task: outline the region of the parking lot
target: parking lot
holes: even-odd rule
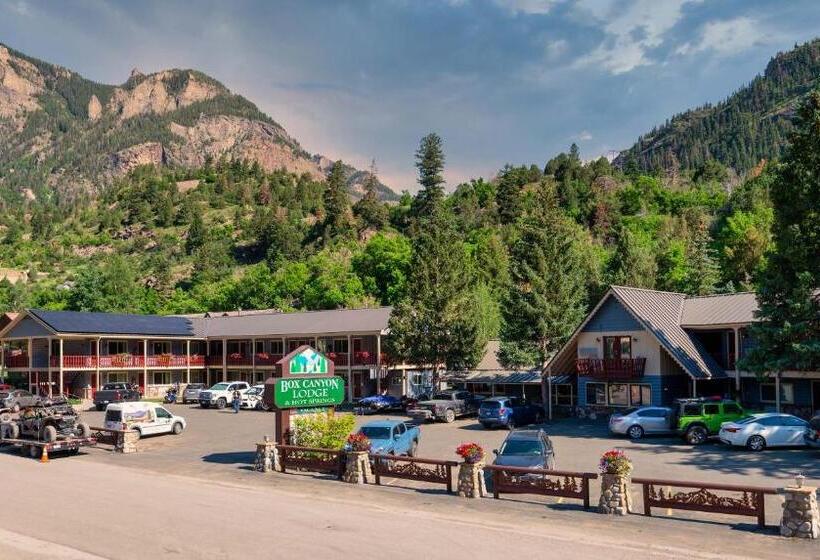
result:
[[[560,470],[595,472],[600,454],[615,446],[627,452],[634,464],[634,476],[714,483],[778,486],[791,482],[796,474],[801,472],[807,477],[806,484],[820,485],[820,468],[818,452],[806,449],[779,449],[755,453],[740,449],[730,449],[716,442],[692,447],[673,437],[657,437],[634,441],[609,435],[605,421],[562,419],[542,426],[552,438],[556,455],[556,467]],[[88,450],[69,460],[103,462],[151,471],[229,481],[245,477],[252,468],[256,441],[274,433],[274,414],[255,411],[203,410],[196,405],[167,405],[171,411],[186,418],[189,426],[181,436],[166,435],[143,438],[140,442],[140,453],[119,456],[101,448]],[[483,446],[492,460],[491,450],[498,448],[508,433],[505,429],[485,430],[472,417],[451,423],[422,424],[418,457],[457,460],[454,450],[461,442],[476,442]],[[768,499],[767,516],[771,524],[780,518],[779,499]],[[397,487],[424,488],[426,483],[393,479],[382,482]],[[405,418],[402,414],[357,416],[357,425],[383,418]],[[102,425],[104,413],[85,411],[82,416],[92,425]],[[533,501],[556,502],[553,498],[532,497]],[[640,510],[640,495],[634,495],[636,507]],[[593,495],[597,496],[598,486],[593,484]],[[687,516],[682,512],[675,512],[675,516]]]

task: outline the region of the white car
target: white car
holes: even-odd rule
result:
[[[719,432],[719,437],[722,442],[734,446],[744,446],[752,451],[761,451],[767,447],[789,446],[798,447],[805,446],[804,435],[809,422],[792,415],[777,413],[764,413],[755,415],[735,421],[723,423]]]
[[[264,384],[256,384],[245,393],[243,395],[241,407],[244,409],[262,409],[263,405],[263,397],[265,388]]]
[[[110,404],[106,407],[105,428],[117,430],[135,430],[140,437],[148,435],[171,433],[178,435],[184,430],[187,424],[183,417],[175,415],[159,404],[148,402],[126,402]]]
[[[229,382],[223,382],[217,383],[207,390],[200,391],[199,396],[199,403],[202,408],[208,408],[213,406],[219,409],[223,409],[228,405],[232,404],[234,391],[237,390],[243,395],[250,389],[248,383],[240,381],[233,381]]]

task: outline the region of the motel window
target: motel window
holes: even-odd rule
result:
[[[154,355],[171,354],[171,341],[152,341],[151,344],[152,354]]]
[[[776,383],[760,383],[760,401],[766,403],[776,403]],[[781,403],[788,404],[794,404],[794,388],[792,383],[780,383],[780,397]]]
[[[553,405],[560,405],[571,406],[574,404],[573,393],[573,386],[570,384],[557,384],[553,386]]]
[[[604,337],[604,359],[626,359],[631,358],[631,336],[619,336],[617,337]]]
[[[630,387],[630,404],[633,406],[646,406],[651,404],[651,386],[647,385],[642,385],[632,384]]]
[[[106,375],[106,383],[126,383],[129,381],[127,372],[111,372]]]
[[[127,341],[117,340],[108,340],[107,345],[108,355],[124,354],[128,353]]]
[[[150,373],[152,374],[151,383],[154,385],[168,385],[172,383],[171,378],[171,372],[167,371],[155,371]]]
[[[613,384],[609,386],[609,403],[613,406],[628,406],[629,402],[628,398],[629,394],[628,385],[624,384]]]
[[[602,383],[586,383],[586,405],[607,405],[606,384]]]

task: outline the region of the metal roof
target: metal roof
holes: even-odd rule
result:
[[[360,333],[380,333],[386,331],[392,307],[378,307],[380,308],[346,309],[288,313],[253,314],[227,317],[214,316],[202,319],[204,327],[204,335],[208,337],[278,336]]]
[[[517,384],[540,383],[541,379],[541,373],[538,368],[533,370],[520,372],[516,371],[498,372],[472,372],[462,377],[453,377],[447,379],[453,381],[471,383],[500,384]]]
[[[686,297],[684,294],[618,286],[612,286],[611,291],[656,338],[672,357],[694,378],[710,378],[725,377],[725,372],[682,327],[680,322]]]
[[[684,327],[700,327],[713,325],[746,324],[755,322],[755,313],[759,309],[755,292],[740,292],[742,293],[725,294],[696,297],[687,297],[684,301],[680,324]]]
[[[93,312],[56,311],[29,309],[28,313],[43,323],[56,333],[99,334],[134,335],[175,336],[185,337],[198,336],[195,320],[190,318],[167,316],[124,314]]]

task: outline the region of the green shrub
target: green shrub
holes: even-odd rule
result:
[[[294,444],[299,446],[332,449],[342,449],[348,436],[353,430],[356,421],[352,414],[336,414],[332,412],[327,413],[306,415],[297,417],[294,422],[295,433],[294,438]]]

